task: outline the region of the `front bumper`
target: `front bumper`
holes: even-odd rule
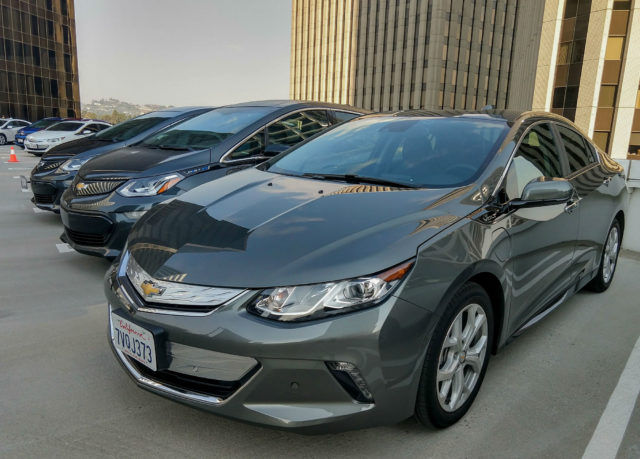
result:
[[[63,205],[59,208],[64,230],[61,239],[68,244],[75,250],[83,254],[108,258],[117,258],[125,244],[129,232],[137,219],[128,218],[124,213],[107,213],[98,211],[88,212],[71,211]]]
[[[194,389],[190,384],[174,380],[168,381],[162,368],[155,372],[138,365],[111,345],[115,355],[129,376],[142,388],[167,398],[220,415],[256,424],[306,433],[318,433],[355,429],[400,422],[413,414],[431,315],[427,310],[392,296],[378,306],[324,320],[285,324],[255,317],[246,311],[246,302],[251,292],[220,306],[208,315],[194,317],[140,311],[138,307],[144,303],[131,287],[128,278],[119,276],[114,266],[105,276],[105,290],[110,308],[140,326],[163,330],[164,349],[178,345],[192,349],[195,355],[204,352],[219,353],[257,362],[245,379],[214,382],[235,385],[234,391],[224,397]],[[357,367],[373,395],[373,402],[358,403],[327,367],[327,362],[349,362]],[[169,370],[176,371],[171,365],[174,355],[168,351],[163,357],[169,364]],[[183,371],[190,372],[191,368],[183,367]]]
[[[36,207],[58,213],[60,212],[60,199],[65,190],[71,185],[74,176],[70,174],[59,176],[40,176],[32,174],[30,179],[30,183],[33,194],[32,201]]]
[[[16,134],[14,143],[23,147],[24,149],[24,143],[26,136],[27,135],[22,135]]]

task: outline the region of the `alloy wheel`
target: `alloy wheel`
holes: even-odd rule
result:
[[[453,412],[460,408],[467,400],[478,382],[486,358],[488,345],[488,326],[486,313],[482,306],[474,303],[468,305],[460,311],[453,321],[447,333],[440,351],[436,385],[437,395],[441,408],[448,412]]]
[[[603,279],[605,283],[608,283],[611,279],[613,275],[617,261],[617,257],[619,249],[619,232],[617,227],[613,226],[610,231],[606,241],[604,249],[602,266],[603,272]]]

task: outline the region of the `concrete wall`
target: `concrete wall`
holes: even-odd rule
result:
[[[623,249],[640,252],[640,231],[637,230],[640,228],[640,161],[636,160],[617,160],[624,166],[627,173],[627,185],[631,193],[628,211],[625,224],[626,227],[623,240]]]

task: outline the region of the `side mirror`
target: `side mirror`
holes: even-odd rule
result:
[[[537,179],[533,180],[526,185],[520,198],[512,201],[509,206],[517,208],[540,207],[561,204],[569,202],[574,194],[574,189],[571,183],[565,179],[559,178],[552,178],[540,177]]]
[[[271,157],[275,156],[289,149],[292,146],[281,144],[268,144],[265,149],[264,152],[264,156]]]

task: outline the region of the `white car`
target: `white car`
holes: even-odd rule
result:
[[[0,145],[4,145],[10,142],[15,142],[15,136],[19,129],[20,129],[31,124],[30,122],[24,120],[18,119],[8,118],[10,119],[0,119]]]
[[[112,125],[103,121],[88,119],[90,120],[67,120],[54,124],[43,130],[28,135],[25,140],[24,146],[26,151],[35,155],[40,156],[56,146],[80,138],[96,133],[111,126]]]

